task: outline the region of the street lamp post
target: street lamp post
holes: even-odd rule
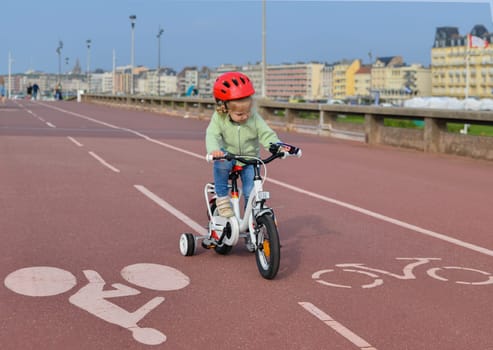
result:
[[[373,55],[371,49],[368,53],[369,60],[370,66],[370,78],[369,95],[369,103],[371,106],[373,98],[372,97],[373,91],[372,93],[373,88],[373,84],[372,80],[373,76],[372,75],[373,67],[373,63],[372,59]]]
[[[8,95],[7,93],[8,99],[11,99],[12,83],[11,81],[12,77],[11,78],[12,70],[12,64],[14,60],[13,61],[11,53],[9,50],[8,65]]]
[[[164,31],[160,26],[159,29],[157,36],[158,44],[158,56],[157,75],[157,95],[160,96],[160,78],[161,58],[161,41],[160,39]]]
[[[65,57],[66,71],[65,77],[67,81],[69,77],[68,78],[69,72],[68,68],[69,64],[69,57]]]
[[[263,0],[262,7],[262,97],[265,98],[266,96],[266,70],[267,72],[266,61],[266,0]]]
[[[60,83],[61,77],[61,53],[63,46],[63,42],[61,41],[59,41],[59,45],[56,50],[56,51],[58,55],[58,83]]]
[[[134,34],[136,15],[130,15],[129,18],[131,22],[131,72],[130,91],[133,96],[134,93],[134,71],[133,73],[134,67]]]
[[[91,40],[89,39],[86,40],[87,48],[87,59],[86,76],[88,84],[88,93],[92,92],[91,91],[91,84],[90,65],[90,56]]]

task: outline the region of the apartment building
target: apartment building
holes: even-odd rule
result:
[[[325,64],[322,70],[322,75],[321,82],[322,80],[321,92],[323,97],[327,97],[328,99],[332,99],[333,95],[333,85],[332,83],[333,79],[333,75],[334,65],[330,64]]]
[[[473,97],[484,98],[493,98],[493,48],[488,43],[492,43],[493,35],[482,25],[475,25],[470,33],[463,35],[460,34],[457,27],[439,27],[436,29],[434,45],[431,50],[431,78],[432,82],[431,93],[432,96],[447,96],[459,98]],[[468,35],[481,39],[485,45],[469,45]]]
[[[266,72],[266,97],[285,99],[300,99],[311,100],[323,98],[322,93],[322,72],[325,64],[317,63],[299,63],[293,64],[272,65],[267,67]]]
[[[113,93],[113,72],[105,72],[103,73],[92,73],[89,78],[90,80],[90,87],[91,93]],[[67,87],[67,89],[72,90]],[[89,83],[88,88],[89,90]],[[75,89],[78,90],[80,89]]]
[[[345,60],[335,63],[333,67],[332,81],[333,97],[335,99],[340,99],[342,100],[347,98],[356,96],[355,83],[355,75],[361,67],[361,60],[358,59],[350,61],[351,60]]]
[[[405,65],[402,56],[378,57],[371,68],[371,87],[373,94],[378,94],[380,100],[397,103],[415,96],[429,96],[431,93],[431,71],[419,64]]]
[[[355,96],[354,96],[357,101],[361,103],[363,99],[368,100],[370,96],[371,86],[371,65],[364,65],[366,66],[361,66],[359,70],[355,74]]]

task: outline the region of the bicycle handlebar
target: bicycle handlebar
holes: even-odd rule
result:
[[[270,149],[269,149],[272,154],[268,157],[264,159],[260,159],[262,163],[266,164],[278,158],[285,158],[288,156],[293,156],[299,158],[302,156],[302,152],[300,148],[290,145],[283,143],[278,143],[274,144],[271,144]],[[233,160],[237,160],[245,164],[256,164],[260,161],[257,157],[241,155],[237,155],[230,153],[226,153],[220,157],[214,157],[210,154],[206,154],[206,161],[209,162],[216,160],[224,159],[229,161]],[[285,148],[287,151],[280,150]]]

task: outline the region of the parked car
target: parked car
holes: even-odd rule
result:
[[[344,101],[337,99],[328,99],[326,103],[329,104],[333,105],[336,104],[345,104]]]

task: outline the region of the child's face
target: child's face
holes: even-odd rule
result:
[[[228,104],[229,115],[233,121],[241,124],[247,121],[250,116],[252,104],[252,98],[246,98],[248,99],[230,101]]]

